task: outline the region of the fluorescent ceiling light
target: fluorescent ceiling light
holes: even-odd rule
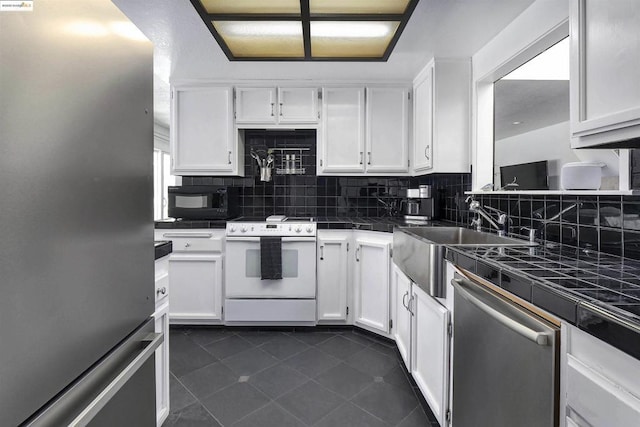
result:
[[[569,38],[567,37],[502,78],[502,80],[569,80]]]
[[[224,28],[225,36],[242,37],[251,37],[262,36],[269,37],[292,36],[302,36],[302,27],[301,22],[297,21],[218,21],[215,25]]]
[[[311,37],[334,38],[383,38],[388,36],[395,29],[386,22],[356,22],[352,21],[346,22],[336,22],[318,21],[311,24]]]

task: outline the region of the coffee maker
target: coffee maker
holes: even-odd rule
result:
[[[429,185],[421,185],[417,188],[406,190],[406,198],[404,212],[404,219],[408,221],[419,222],[423,222],[438,218],[437,217],[438,209],[437,202],[437,198],[433,198],[432,187]]]

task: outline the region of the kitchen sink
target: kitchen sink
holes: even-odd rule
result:
[[[534,246],[538,244],[524,240],[500,236],[496,234],[475,231],[470,229],[459,227],[396,227],[393,234],[394,263],[415,283],[429,294],[436,297],[445,297],[446,286],[445,279],[445,267],[444,258],[446,246],[471,247],[519,247]]]
[[[434,244],[454,246],[504,246],[508,247],[535,246],[538,244],[525,240],[501,236],[495,234],[475,231],[471,229],[460,227],[402,227],[402,231],[410,234],[425,241],[428,244]]]

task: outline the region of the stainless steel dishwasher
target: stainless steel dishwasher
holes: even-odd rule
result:
[[[452,283],[454,287],[453,382],[452,423],[453,427],[541,427],[558,425],[559,367],[559,328],[518,305],[483,286],[457,274]]]

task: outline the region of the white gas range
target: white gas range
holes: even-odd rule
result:
[[[241,218],[227,223],[226,232],[225,318],[225,323],[232,325],[270,324],[277,325],[313,325],[316,321],[316,239],[317,225],[312,218],[289,218],[282,216],[274,216],[266,218]],[[277,278],[265,277],[264,270],[273,268],[281,274]],[[275,255],[276,265],[265,265],[265,255]],[[277,251],[273,254],[264,254],[265,251]],[[269,245],[265,245],[267,238]]]

